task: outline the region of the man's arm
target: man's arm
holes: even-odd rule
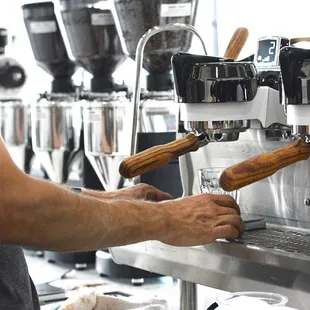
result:
[[[130,187],[108,192],[95,190],[86,189],[82,188],[82,193],[89,196],[96,197],[100,199],[116,199],[135,200],[139,200],[158,201],[169,200],[174,198],[168,193],[163,192],[150,185],[141,183],[140,184]]]
[[[238,207],[235,201],[229,196],[216,197],[203,195],[176,200],[155,203],[141,200],[102,200],[73,192],[61,186],[55,185],[50,182],[31,178],[18,169],[11,159],[1,139],[0,141],[0,244],[16,244],[40,249],[60,251],[85,251],[139,242],[146,240],[158,240],[175,245],[192,245],[208,243],[220,237],[237,238],[243,231],[243,224],[238,214]]]

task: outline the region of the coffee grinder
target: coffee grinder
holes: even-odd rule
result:
[[[93,0],[83,1],[61,0],[61,15],[72,53],[79,65],[92,75],[90,90],[80,94],[80,99],[83,109],[84,147],[85,153],[100,180],[103,187],[106,191],[112,191],[124,187],[123,179],[118,172],[120,162],[130,154],[130,142],[132,127],[132,104],[129,99],[129,93],[127,85],[118,85],[114,80],[113,75],[116,70],[126,59],[126,55],[124,54],[111,10],[110,2]],[[156,275],[124,265],[115,264],[108,250],[102,250],[96,252],[96,271],[102,276],[130,278],[133,284],[142,284],[144,278]]]
[[[4,28],[0,28],[0,133],[13,160],[18,167],[27,173],[30,171],[30,164],[33,153],[32,151],[31,140],[29,133],[30,125],[30,108],[24,99],[24,93],[26,82],[26,73],[22,65],[17,60],[6,53],[6,48],[8,44],[8,30]]]
[[[76,92],[76,88],[72,80],[72,76],[76,71],[77,67],[74,61],[69,58],[66,48],[55,13],[53,2],[43,2],[23,5],[24,20],[25,24],[37,65],[39,66],[53,78],[51,86],[51,91],[40,95],[38,100],[32,106],[32,142],[35,155],[44,169],[48,178],[53,182],[59,184],[63,184],[67,182],[71,164],[82,159],[85,164],[83,168],[83,175],[92,176],[96,177],[91,180],[94,184],[98,179],[83,155],[82,122],[82,116],[81,107],[77,99]],[[48,261],[53,262],[75,264],[76,268],[85,268],[87,264],[94,263],[95,259],[95,252],[71,253],[61,253],[46,251],[44,256]],[[90,187],[85,177],[81,182],[81,186]]]
[[[188,51],[191,45],[192,33],[186,30],[172,31],[161,32],[150,38],[145,47],[143,61],[143,67],[148,72],[146,84],[146,90],[141,90],[139,113],[139,118],[137,122],[137,142],[132,145],[131,153],[142,151],[156,145],[164,144],[175,140],[176,136],[178,105],[174,102],[173,81],[171,70],[171,56],[180,51]],[[114,13],[123,48],[130,57],[135,60],[139,41],[142,36],[153,27],[177,23],[191,25],[195,23],[198,0],[135,0],[131,1],[121,0],[114,0]],[[135,181],[152,185],[163,191],[168,192],[176,198],[182,196],[182,188],[178,163],[178,159],[174,159],[165,166],[140,176]]]

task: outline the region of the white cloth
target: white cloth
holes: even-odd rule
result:
[[[138,300],[135,298],[128,297],[124,298],[118,298],[110,296],[106,296],[102,294],[95,292],[86,293],[70,298],[62,304],[58,310],[168,310],[168,306],[166,301],[158,299]]]

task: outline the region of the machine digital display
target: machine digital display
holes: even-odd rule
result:
[[[257,63],[272,63],[274,62],[277,55],[277,51],[279,47],[277,46],[278,42],[276,39],[268,39],[264,40],[260,40],[258,43],[257,60],[256,58]]]

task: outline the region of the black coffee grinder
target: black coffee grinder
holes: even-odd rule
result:
[[[113,191],[123,187],[123,179],[118,172],[119,163],[129,155],[131,130],[132,126],[132,104],[129,99],[129,94],[127,86],[117,84],[113,78],[114,71],[126,60],[115,24],[111,10],[110,1],[86,0],[60,0],[62,18],[72,53],[78,64],[92,75],[90,91],[83,92],[80,97],[83,109],[84,143],[85,153],[98,176],[103,186],[106,191]],[[141,284],[141,279],[157,275],[127,266],[115,264],[108,250],[102,250],[96,252],[96,271],[102,276],[130,278],[134,284]]]
[[[147,41],[144,52],[143,67],[148,71],[146,91],[141,91],[140,114],[137,130],[136,152],[140,152],[153,146],[170,142],[176,140],[176,134],[178,106],[174,101],[173,83],[171,71],[171,56],[180,51],[188,51],[191,44],[192,34],[187,31],[181,30],[176,32],[169,31],[158,33]],[[153,27],[179,23],[194,26],[198,1],[199,0],[114,0],[114,13],[124,49],[134,61],[136,57],[136,51],[139,41],[143,35]],[[146,183],[171,194],[176,198],[181,197],[183,192],[181,182],[178,159],[170,161],[166,166],[144,174],[137,179],[138,182]]]
[[[82,162],[82,176],[79,184],[73,184],[95,189],[103,187],[83,151],[83,140],[81,107],[77,99],[76,90],[72,77],[77,68],[75,62],[70,59],[56,18],[53,2],[44,2],[39,3],[27,4],[23,6],[24,21],[36,62],[43,70],[53,77],[51,91],[40,95],[38,101],[32,106],[32,142],[35,155],[42,166],[48,179],[59,184],[70,184],[68,177],[72,164],[78,161]],[[88,264],[95,263],[95,252],[71,253],[62,253],[46,251],[45,258],[51,262],[74,264],[76,268],[85,268]]]

